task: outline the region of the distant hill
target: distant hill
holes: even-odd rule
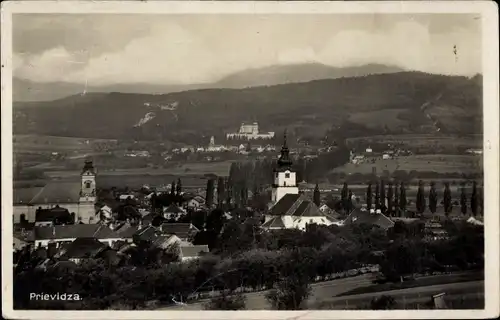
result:
[[[291,83],[309,82],[315,80],[345,78],[355,77],[378,74],[402,72],[404,70],[398,67],[375,64],[371,64],[352,67],[339,68],[317,63],[307,63],[301,64],[279,65],[255,69],[250,69],[235,73],[228,76],[215,83],[214,87],[225,88],[240,88],[260,86],[266,86]]]
[[[322,79],[332,79],[344,77],[354,77],[374,74],[400,72],[400,68],[382,65],[372,64],[354,67],[337,68],[317,63],[310,63],[306,64],[299,64],[272,66],[258,69],[243,70],[230,75],[214,83],[182,85],[165,85],[141,83],[118,84],[103,86],[86,86],[82,84],[67,83],[63,82],[41,83],[15,78],[13,80],[13,101],[51,101],[74,95],[80,94],[84,91],[89,92],[114,92],[148,94],[164,94],[198,89],[215,88],[242,88],[258,86],[303,82]]]
[[[113,138],[188,140],[205,135],[219,135],[236,130],[242,121],[258,121],[263,129],[279,132],[286,127],[299,135],[323,136],[327,134],[335,136],[357,136],[390,133],[482,133],[482,79],[480,75],[471,79],[466,77],[435,75],[417,72],[396,73],[324,80],[240,89],[202,89],[158,95],[117,93],[93,93],[73,96],[49,102],[14,103],[14,132],[76,137]]]

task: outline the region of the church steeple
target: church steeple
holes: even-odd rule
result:
[[[287,143],[287,131],[285,128],[284,137],[284,141],[281,149],[280,156],[277,162],[278,164],[278,169],[287,169],[289,170],[293,164],[291,159],[290,158],[289,149]]]

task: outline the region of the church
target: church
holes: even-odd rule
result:
[[[64,208],[75,216],[75,223],[94,224],[99,222],[99,216],[96,212],[95,206],[96,202],[96,171],[91,160],[86,160],[80,175],[80,181],[76,182],[62,182],[56,181],[50,182],[41,188],[35,189],[35,193],[31,196],[25,194],[24,199],[18,194],[23,191],[14,189],[14,223],[18,223],[23,221],[32,222],[36,222],[36,212],[42,210]]]
[[[296,174],[292,168],[293,163],[290,157],[290,152],[287,143],[287,137],[285,131],[284,141],[279,158],[277,162],[277,166],[274,170],[274,182],[272,186],[272,199],[270,212],[261,227],[266,230],[281,229],[295,229],[305,230],[307,224],[329,225],[341,223],[327,214],[320,211],[316,204],[305,196],[299,193],[299,189],[296,180]]]

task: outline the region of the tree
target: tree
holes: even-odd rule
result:
[[[382,296],[374,298],[373,299],[370,304],[370,309],[373,310],[391,310],[396,308],[396,304],[395,300],[392,296],[382,295]]]
[[[311,291],[310,284],[297,277],[292,277],[280,280],[276,283],[274,288],[266,295],[266,299],[270,302],[274,309],[281,310],[299,310],[301,307],[303,301],[307,299]]]
[[[372,185],[369,181],[366,193],[366,196],[367,210],[371,211],[370,210],[372,206]]]
[[[209,210],[210,209],[211,209],[213,205],[214,191],[214,180],[209,178],[207,181],[206,194],[206,204]]]
[[[400,209],[402,214],[404,214],[406,211],[406,205],[407,203],[405,185],[404,187],[404,182],[401,182],[400,189],[400,200],[399,209]]]
[[[175,194],[176,189],[175,182],[176,181],[172,181],[171,185],[170,194],[170,195],[174,196]]]
[[[375,209],[378,210],[380,209],[380,193],[379,184],[377,181],[376,185],[375,194]]]
[[[449,183],[447,182],[446,181],[444,191],[443,200],[445,215],[447,216],[451,213],[452,209],[452,200],[451,191],[449,187]]]
[[[385,213],[387,209],[386,206],[386,197],[385,188],[385,184],[384,180],[381,180],[380,187],[380,208],[383,213]]]
[[[221,295],[213,298],[204,306],[206,310],[245,310],[245,297],[240,293],[235,293],[228,290],[222,290]]]
[[[182,179],[178,178],[176,188],[176,192],[178,196],[180,196],[182,192],[182,185],[181,180]]]
[[[387,211],[389,215],[393,215],[394,211],[393,194],[393,187],[392,182],[389,182],[388,189],[387,198],[387,202],[388,206]]]
[[[471,201],[470,206],[471,204],[471,209],[473,216],[475,216],[477,215],[478,207],[478,198],[477,185],[475,180],[473,183],[473,186],[472,193],[470,202]]]
[[[348,187],[347,182],[344,182],[343,187],[341,193],[341,200],[343,209],[345,214],[348,214],[348,206],[347,202],[348,194]]]
[[[422,180],[420,180],[419,183],[417,194],[416,203],[416,207],[417,211],[420,215],[424,213],[426,206],[426,202],[424,192],[424,185]]]
[[[347,212],[350,213],[354,208],[353,200],[352,200],[354,196],[352,190],[349,190],[348,197],[346,202],[347,206]]]
[[[437,197],[437,193],[435,189],[435,183],[431,181],[431,185],[429,193],[429,209],[433,215],[436,213],[437,209],[438,198]]]
[[[225,182],[223,177],[219,177],[218,179],[217,186],[217,203],[219,208],[221,208],[223,204],[225,196]]]
[[[317,182],[314,191],[313,200],[317,207],[318,205],[318,208],[321,204],[321,199],[319,187],[318,183]]]
[[[461,190],[460,204],[461,208],[461,213],[464,215],[468,214],[467,213],[467,198],[464,185],[462,185]]]
[[[398,186],[397,182],[395,182],[394,189],[394,212],[395,216],[400,216],[399,203],[400,205],[399,199],[399,195]]]

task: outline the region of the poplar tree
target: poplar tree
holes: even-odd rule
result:
[[[464,215],[468,214],[467,213],[467,198],[464,184],[462,184],[461,191],[460,203],[461,209],[461,213]]]
[[[449,183],[447,182],[446,181],[443,197],[443,199],[445,214],[447,216],[451,213],[452,209],[452,202],[451,195],[451,191],[449,187]]]
[[[317,182],[314,191],[313,197],[313,201],[319,208],[321,201],[321,199],[319,187],[319,186]]]
[[[478,212],[478,200],[477,185],[475,180],[473,183],[473,186],[472,193],[470,202],[471,201],[470,206],[471,204],[471,209],[473,216],[476,216]]]
[[[422,182],[420,179],[417,193],[416,204],[416,208],[418,213],[422,215],[425,210],[426,206],[426,202],[424,192],[424,187],[423,180]]]
[[[401,182],[400,189],[400,202],[399,207],[401,211],[402,214],[405,214],[406,210],[407,199],[406,198],[406,192],[405,187],[403,182]]]
[[[429,209],[433,215],[436,213],[437,209],[437,204],[438,200],[437,197],[437,193],[435,189],[435,183],[433,182],[431,182],[431,187],[429,193]]]
[[[344,213],[348,214],[347,213],[348,205],[347,203],[348,192],[348,186],[346,182],[344,182],[343,187],[341,193],[341,201],[343,209],[344,209]]]
[[[380,194],[379,183],[377,182],[376,181],[375,198],[375,210],[381,209],[380,208]]]
[[[387,202],[388,206],[387,207],[387,211],[389,215],[393,215],[394,211],[393,194],[393,187],[392,182],[389,182],[388,189],[387,198]]]
[[[367,210],[370,211],[372,207],[372,185],[369,181],[366,193],[366,196]]]
[[[396,216],[400,216],[399,203],[399,193],[398,186],[397,182],[395,182],[394,187],[394,215]]]
[[[386,206],[386,197],[385,188],[385,184],[384,180],[381,180],[380,187],[380,208],[383,214],[384,213],[385,213],[387,209]]]
[[[209,179],[207,180],[206,195],[206,204],[209,209],[211,209],[213,205],[214,195],[214,181],[213,179]]]

